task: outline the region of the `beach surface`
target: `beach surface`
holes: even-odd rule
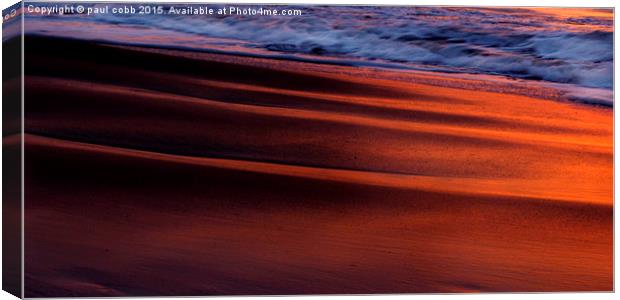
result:
[[[403,72],[242,56],[120,46],[30,36],[26,38],[25,67],[25,296],[123,296],[382,293],[608,291],[613,289],[613,108],[550,100],[549,90],[540,90],[540,97],[515,93],[513,87],[534,90],[528,83],[465,79],[439,73],[407,72],[407,80],[402,80]]]

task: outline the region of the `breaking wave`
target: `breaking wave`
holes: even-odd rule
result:
[[[399,67],[409,67],[439,71],[489,74],[577,85],[583,87],[613,89],[613,13],[609,10],[580,10],[563,9],[557,10],[506,8],[393,7],[369,6],[301,6],[302,16],[185,16],[97,15],[93,17],[75,16],[35,16],[40,19],[58,18],[66,21],[72,18],[95,26],[112,25],[123,27],[123,33],[109,31],[89,32],[91,38],[108,41],[204,49],[220,49],[274,55],[338,59],[360,64],[374,63]],[[70,34],[80,36],[79,29],[70,29]],[[31,31],[38,32],[34,25]]]

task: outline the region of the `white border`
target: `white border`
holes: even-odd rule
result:
[[[390,0],[383,1],[377,0],[318,0],[314,1],[306,0],[236,0],[230,1],[212,0],[203,2],[214,3],[224,3],[249,4],[253,3],[288,4],[320,4],[395,5],[459,6],[526,6],[533,7],[550,6],[573,7],[615,7],[615,0],[514,0],[500,2],[493,0]],[[520,299],[524,297],[532,299],[565,299],[569,300],[580,299],[615,299],[615,293],[505,293],[499,294],[488,293],[484,294],[418,294],[396,295],[342,296],[272,296],[250,297],[216,297],[233,300],[245,300],[258,298],[271,300],[300,298],[312,300],[327,299],[340,300],[365,297],[370,297],[374,299],[408,299],[412,296],[416,299],[461,299],[465,300],[476,299]],[[170,3],[175,2],[179,3],[196,2],[185,0],[131,0],[127,1],[119,0],[113,0],[104,2],[157,2]],[[18,2],[14,0],[0,0],[0,8],[4,9]],[[618,195],[616,169],[614,167],[614,199]],[[0,300],[16,298],[2,290],[0,294]],[[154,297],[166,299],[209,298],[215,297]],[[618,85],[618,70],[614,65],[614,87]],[[22,252],[24,247],[23,226],[23,200],[22,203]],[[614,222],[614,246],[618,229],[618,223]],[[617,31],[617,24],[614,24],[614,46],[616,39]],[[98,2],[94,0],[83,0],[81,1],[62,1],[65,2]],[[24,103],[22,99],[22,131],[24,127],[23,107]],[[618,117],[619,112],[614,107],[614,120]],[[618,131],[619,125],[614,121],[614,133]],[[618,290],[618,281],[614,279],[614,290]],[[618,57],[618,49],[614,47],[614,58]],[[618,248],[614,247],[614,258],[618,256]],[[22,139],[22,173],[24,155]],[[618,163],[618,157],[614,156],[614,166]],[[24,69],[23,51],[22,53],[22,73]],[[614,217],[618,210],[618,206],[614,206]],[[128,299],[147,299],[143,297],[133,297]],[[615,271],[618,261],[614,259],[614,269]],[[23,87],[23,75],[22,78],[22,98],[24,92]],[[22,256],[22,271],[24,266],[23,255]],[[74,298],[53,298],[57,299],[76,299]],[[616,141],[614,137],[614,150],[616,147]],[[22,197],[24,191],[22,179]],[[40,2],[54,2],[50,0]],[[23,279],[22,281],[22,296],[23,292]],[[0,78],[2,72],[0,67]],[[0,281],[2,276],[0,272]]]

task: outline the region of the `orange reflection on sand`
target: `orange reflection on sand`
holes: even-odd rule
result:
[[[216,54],[201,54],[201,59],[180,58],[175,51],[154,53],[90,44],[71,44],[104,60],[126,60],[123,65],[85,59],[71,65],[69,53],[28,48],[26,133],[26,201],[25,236],[26,296],[230,295],[249,294],[451,292],[476,291],[601,291],[613,289],[613,109],[527,97],[503,91],[487,92],[394,80],[400,73],[385,71],[380,79],[367,79],[363,68],[350,68],[339,74],[304,70],[301,63],[256,58],[231,62]],[[132,65],[156,61],[149,70]],[[69,42],[42,40],[60,47]]]

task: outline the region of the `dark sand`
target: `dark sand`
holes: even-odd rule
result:
[[[391,80],[390,71],[380,80],[361,76],[365,69],[340,67],[347,72],[318,72],[304,63],[159,50],[155,51],[28,37],[26,52],[26,100],[25,239],[26,296],[217,295],[251,294],[542,291],[608,291],[613,289],[613,109],[530,98],[512,94],[459,89]]]

